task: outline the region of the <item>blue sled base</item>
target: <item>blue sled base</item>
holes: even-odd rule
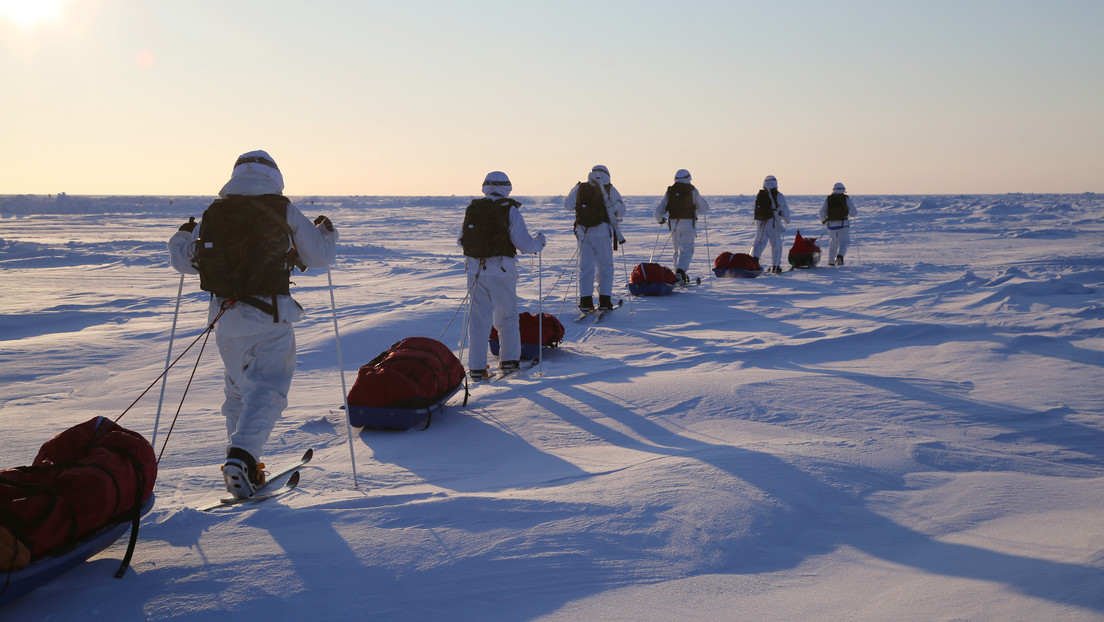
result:
[[[629,283],[628,288],[631,295],[638,296],[662,296],[671,294],[675,288],[675,284],[662,282],[650,282],[646,283]]]
[[[115,543],[119,538],[128,533],[132,526],[131,519],[104,527],[83,539],[72,549],[56,556],[43,557],[34,561],[24,568],[12,572],[7,587],[0,596],[0,607],[16,600],[37,588],[50,582],[60,575],[76,567]],[[154,505],[154,494],[144,502],[141,512],[144,517]]]
[[[755,270],[748,270],[740,268],[714,268],[713,271],[717,278],[754,278],[759,276],[763,273],[763,269]]]
[[[422,429],[428,428],[433,415],[442,413],[448,400],[464,387],[461,383],[444,394],[439,400],[428,406],[420,408],[366,407],[349,405],[349,424],[354,427],[388,430],[408,430],[422,425]]]

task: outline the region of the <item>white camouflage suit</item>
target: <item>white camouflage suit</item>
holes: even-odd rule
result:
[[[781,235],[785,230],[785,225],[790,223],[790,212],[787,201],[782,193],[778,192],[775,196],[775,217],[765,221],[756,221],[756,233],[750,253],[753,257],[759,258],[769,240],[772,254],[772,267],[781,267],[782,243]],[[773,175],[768,175],[764,181],[763,188],[769,190],[777,189],[778,185],[777,181]]]
[[[842,220],[828,220],[828,199],[826,198],[819,212],[820,221],[827,226],[829,239],[829,265],[835,265],[838,257],[844,257],[848,251],[849,245],[850,218],[854,218],[857,214],[856,209],[849,195],[846,200],[848,219]],[[836,183],[833,188],[832,194],[846,194],[846,189],[842,183]]]
[[[296,363],[295,340],[292,324],[303,316],[303,310],[291,296],[281,295],[276,298],[280,322],[274,322],[273,316],[247,304],[238,303],[229,308],[215,324],[216,341],[225,369],[224,402],[222,408],[228,435],[228,446],[242,449],[258,460],[276,422],[287,405],[287,396]],[[327,230],[323,224],[316,226],[290,202],[285,216],[300,258],[307,267],[322,268],[335,262],[337,232]],[[239,162],[250,158],[272,161],[273,167],[254,161],[236,164],[231,178],[219,192],[219,197],[283,194],[283,177],[266,152],[256,151],[241,155]],[[192,232],[180,230],[167,241],[172,267],[183,274],[198,274],[192,263],[196,241],[202,228],[202,223]],[[215,320],[225,299],[215,297],[209,305],[208,323]]]
[[[485,259],[466,257],[465,266],[470,299],[470,308],[468,326],[468,365],[470,370],[485,370],[487,366],[490,330],[492,326],[498,331],[500,348],[500,361],[519,361],[521,352],[521,343],[516,289],[519,276],[517,257],[496,256]],[[519,253],[532,254],[540,252],[546,244],[544,235],[531,236],[518,209],[512,206],[509,211],[509,239]],[[486,198],[495,199],[508,197],[512,189],[508,177],[498,171],[487,174],[482,190]],[[463,231],[462,227],[456,241],[459,246]]]
[[[614,262],[613,239],[616,234],[612,225],[604,222],[597,226],[585,227],[575,226],[574,231],[578,244],[578,254],[579,270],[578,293],[579,297],[593,297],[596,273],[598,284],[598,292],[600,296],[612,296],[614,275]],[[596,165],[588,175],[588,181],[597,184],[602,190],[608,200],[607,211],[611,213],[615,222],[623,219],[626,209],[619,191],[611,184],[608,169],[602,165]],[[576,208],[578,186],[574,186],[564,201],[565,208],[574,213]]]
[[[673,251],[673,262],[676,270],[687,274],[695,249],[696,227],[693,219],[676,219],[668,219],[669,229],[671,233],[671,243]],[[701,214],[708,213],[709,208],[707,203],[695,187],[692,194],[696,213]],[[662,224],[668,213],[666,193],[655,210],[656,222]],[[692,180],[689,172],[681,168],[675,175],[675,182],[690,184]]]

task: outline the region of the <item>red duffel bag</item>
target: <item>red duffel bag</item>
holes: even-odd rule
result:
[[[722,252],[715,260],[714,264],[715,268],[728,269],[732,268],[753,271],[762,269],[758,260],[750,255],[743,253]]]
[[[656,263],[640,263],[635,266],[630,276],[630,283],[636,284],[651,283],[673,283],[677,282],[678,278],[672,270],[666,267]]]
[[[96,417],[61,433],[45,443],[31,465],[0,471],[0,570],[19,569],[41,557],[62,553],[86,537],[107,525],[132,520],[143,504],[152,494],[157,474],[157,464],[152,445],[140,435],[102,417]]]
[[[435,339],[424,337],[409,337],[394,344],[387,350],[359,369],[358,376],[347,397],[350,406],[378,408],[402,408],[411,409],[424,408],[435,403],[458,386],[463,381],[465,374],[463,366],[453,353],[443,344]]]
[[[519,331],[522,344],[537,344],[540,340],[543,346],[556,348],[565,335],[565,330],[563,325],[556,316],[548,313],[542,313],[540,323],[537,319],[537,315],[529,312],[521,312],[519,316]],[[499,338],[496,328],[492,327],[489,339],[496,342]]]

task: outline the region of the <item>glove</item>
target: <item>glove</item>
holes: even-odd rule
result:
[[[536,238],[540,243],[542,250],[546,245],[546,239],[543,233],[538,233],[536,237]]]
[[[197,224],[194,217],[189,217],[189,221],[185,223],[180,226],[179,231],[182,231],[190,233],[194,231],[197,226]]]
[[[657,220],[658,224],[664,224],[667,222],[667,218],[663,217],[661,217],[661,218]]]
[[[313,222],[316,226],[321,224],[323,226],[329,231],[335,231],[332,223],[327,217],[323,215],[318,215]]]

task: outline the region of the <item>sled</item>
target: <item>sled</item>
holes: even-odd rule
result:
[[[801,236],[800,231],[797,230],[794,243],[787,255],[788,262],[795,269],[807,269],[815,267],[819,262],[821,255],[821,250],[815,242],[817,238],[810,238]]]
[[[547,313],[542,313],[540,322],[538,324],[537,314],[523,312],[519,314],[519,330],[521,341],[520,360],[537,360],[540,356],[541,348],[538,344],[538,337],[544,341],[544,347],[551,348],[556,348],[562,340],[565,333],[563,325],[554,315]],[[492,327],[489,339],[489,348],[492,355],[499,356],[500,346],[497,329]]]
[[[540,356],[541,348],[537,343],[521,343],[520,360],[536,360]],[[489,341],[489,349],[492,355],[499,356],[500,344],[498,338],[491,338]],[[545,346],[548,347],[555,347],[553,346]]]
[[[461,388],[465,377],[464,368],[454,354],[438,340],[422,337],[409,337],[398,342],[359,369],[357,379],[346,398],[349,423],[353,427],[398,430],[406,430],[423,424],[422,429],[428,428],[432,415],[443,411],[445,402]]]
[[[7,581],[7,586],[0,594],[0,607],[18,599],[86,561],[112,545],[132,528],[133,522],[129,516],[127,519],[104,527],[81,540],[72,548],[60,554],[41,557],[22,569],[12,571]],[[153,508],[155,496],[151,494],[141,507],[141,515],[144,516]],[[5,573],[0,573],[0,589],[3,586]]]
[[[437,401],[427,406],[418,408],[380,407],[349,406],[348,418],[351,426],[361,428],[402,431],[421,426],[422,430],[427,429],[431,423],[433,415],[443,413],[446,402],[464,387],[461,382],[448,391]]]
[[[713,271],[717,278],[754,278],[759,276],[763,273],[763,269],[761,268],[757,270],[750,270],[738,268],[714,268]]]
[[[757,259],[743,253],[737,253],[723,252],[715,259],[713,271],[717,278],[755,278],[764,273]]]
[[[675,283],[657,282],[650,282],[646,283],[629,283],[628,288],[631,295],[638,296],[663,296],[671,294],[675,288]]]
[[[662,296],[671,294],[678,283],[678,276],[668,268],[656,263],[639,263],[632,271],[628,288],[631,295],[638,296]]]

